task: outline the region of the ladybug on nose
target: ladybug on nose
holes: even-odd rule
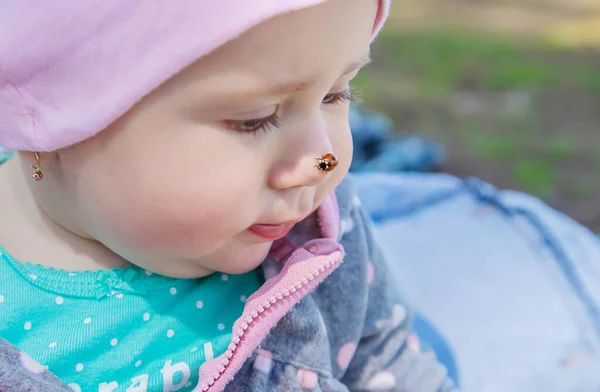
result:
[[[319,158],[316,158],[317,162],[315,166],[318,170],[326,172],[330,172],[334,170],[338,164],[339,162],[336,157],[336,156],[330,153],[331,154],[326,154]]]

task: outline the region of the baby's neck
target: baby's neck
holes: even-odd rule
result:
[[[15,157],[0,166],[0,245],[16,259],[59,269],[74,271],[109,269],[127,267],[128,263],[98,242],[86,239],[69,232],[53,221],[40,209],[26,182],[28,178],[20,166],[20,159]]]

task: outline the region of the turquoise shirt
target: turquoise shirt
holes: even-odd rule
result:
[[[158,391],[192,391],[197,384],[200,364],[225,352],[231,340],[231,329],[234,322],[242,313],[245,299],[258,289],[263,282],[258,270],[240,275],[214,274],[206,278],[189,280],[169,278],[150,273],[137,267],[100,271],[70,272],[17,261],[0,247],[0,336],[19,348],[40,364],[47,367],[76,391],[127,392]]]
[[[3,152],[0,148],[0,164],[4,163],[6,161],[12,157],[13,155],[13,153]]]

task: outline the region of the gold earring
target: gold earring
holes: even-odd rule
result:
[[[40,154],[36,151],[35,156],[37,160],[37,166],[32,166],[32,167],[34,171],[32,175],[32,177],[33,181],[37,182],[41,182],[43,179],[43,174],[41,170]]]

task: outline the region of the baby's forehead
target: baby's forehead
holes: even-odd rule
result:
[[[188,67],[182,74],[176,76],[182,81],[174,83],[180,88],[212,92],[235,90],[238,97],[243,98],[245,90],[254,95],[261,94],[265,95],[270,92],[282,94],[297,92],[318,83],[330,84],[346,74],[354,72],[369,61],[369,47],[371,39],[371,32],[376,10],[375,4],[371,1],[359,0],[349,0],[344,4],[338,0],[316,8],[301,10],[276,17],[244,33]]]

